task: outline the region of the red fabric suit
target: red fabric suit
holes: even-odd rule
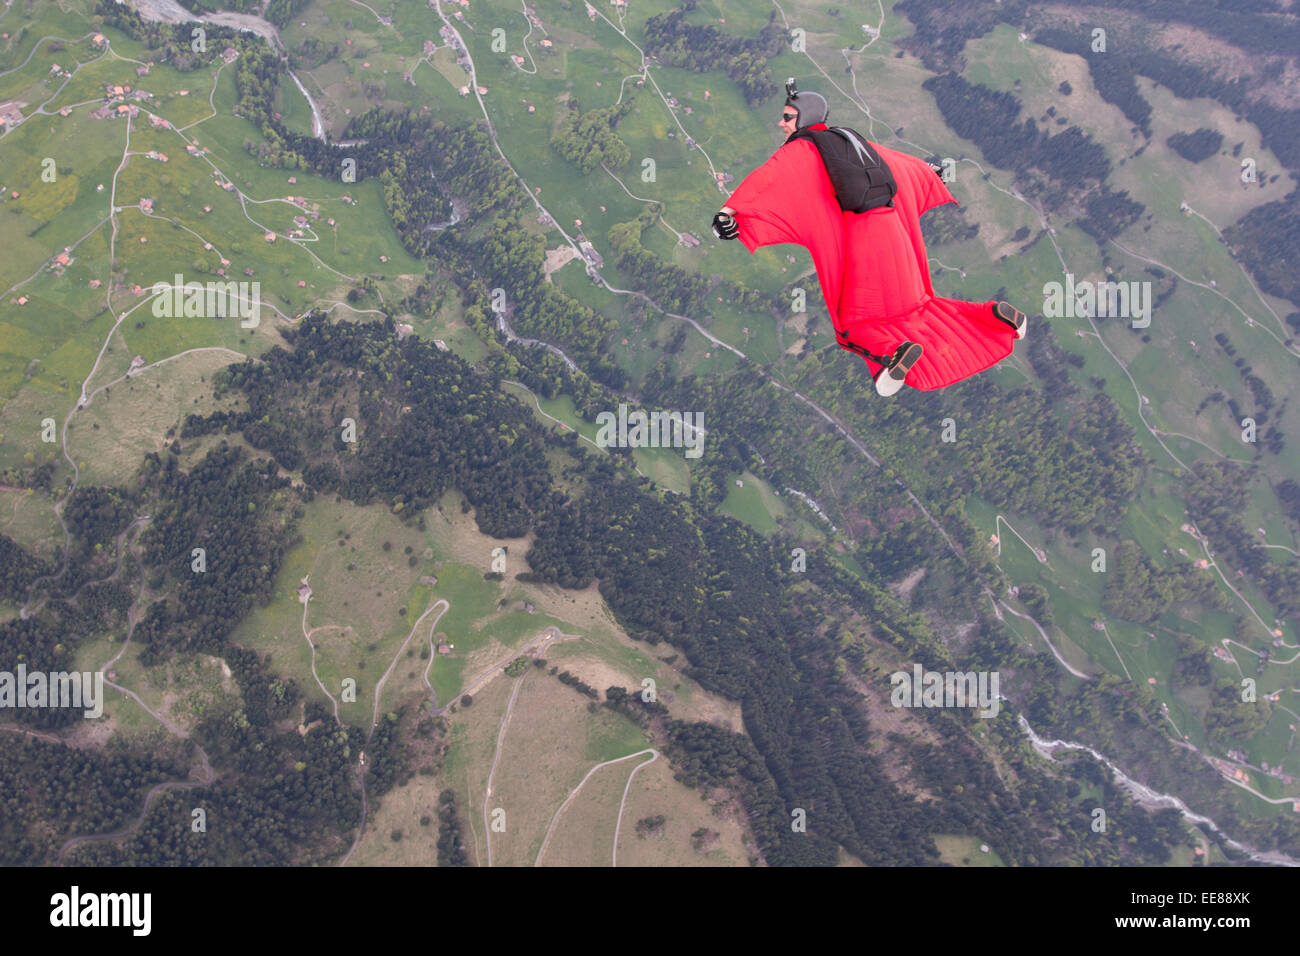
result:
[[[893,207],[880,207],[860,214],[841,210],[817,148],[809,139],[799,139],[783,145],[770,159],[744,179],[725,204],[735,210],[739,239],[751,253],[763,246],[791,242],[809,249],[835,329],[876,355],[891,356],[905,340],[922,344],[923,355],[907,376],[906,385],[923,390],[941,389],[990,367],[1011,353],[1015,334],[1011,326],[992,315],[993,302],[977,303],[934,296],[919,216],[937,205],[956,201],[931,167],[924,160],[872,143],[898,182]],[[864,357],[873,378],[882,366]],[[826,129],[824,123],[809,128]]]

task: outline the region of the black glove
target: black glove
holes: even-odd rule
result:
[[[738,228],[735,218],[730,214],[719,212],[713,217],[712,226],[714,235],[723,240],[735,240],[738,236]]]

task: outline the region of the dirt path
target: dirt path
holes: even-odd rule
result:
[[[442,606],[437,615],[429,626],[429,637],[431,642],[437,625],[441,618],[450,608],[449,602],[445,599],[439,599],[424,612],[412,626],[407,638],[398,649],[388,668],[375,686],[372,716],[372,725],[370,733],[372,736],[378,721],[378,714],[383,686],[391,674],[394,668],[422,622],[430,613]]]
[[[524,671],[517,677],[500,726],[485,790],[483,806],[483,817],[488,867],[492,867],[492,850],[490,813],[489,809],[493,780],[500,758],[504,738],[519,691],[528,672]]]
[[[384,683],[425,617],[440,605],[443,607],[430,627],[430,633],[450,606],[446,599],[439,599],[427,608],[413,624],[407,638],[399,648],[384,675],[376,684],[372,714],[372,725],[365,738],[368,746],[376,729],[380,695]],[[356,774],[361,793],[362,803],[360,820],[352,844],[337,865],[341,867],[347,864],[358,847],[364,835],[368,818],[368,799],[365,783],[366,768],[359,757]],[[335,708],[335,720],[342,727],[342,723],[338,718],[336,701]],[[304,601],[304,619],[305,613],[306,600]]]
[[[621,820],[625,807],[627,797],[633,780],[637,773],[657,760],[660,756],[659,752],[652,749],[650,751],[653,755],[650,760],[636,766],[628,776],[620,803],[616,823],[612,849],[611,866],[617,867],[617,851],[621,825]]]
[[[132,835],[143,826],[153,802],[159,793],[173,789],[182,790],[211,785],[217,778],[204,749],[196,742],[191,741],[199,757],[203,778],[197,781],[190,780],[170,781],[157,784],[148,791],[142,811],[134,823],[109,833],[81,835],[67,840],[58,850],[57,859],[60,865],[67,853],[75,847],[84,843],[113,841]],[[190,740],[189,733],[172,725],[149,707],[133,691],[105,679],[105,684],[129,696],[150,715],[172,733],[184,740]]]
[[[636,767],[629,776],[620,804],[618,817],[616,821],[614,854],[616,858],[618,832],[628,790],[635,773],[643,767],[647,766],[660,756],[659,752],[653,748],[646,748],[640,751],[600,763],[591,768],[554,814],[534,863],[535,867],[540,866],[541,859],[548,845],[556,824],[563,811],[579,792],[592,775],[604,767],[648,753],[653,754],[652,759]]]
[[[577,639],[578,635],[566,635],[552,625],[531,641],[512,651],[505,657],[485,669],[461,690],[461,696],[472,693],[485,682],[491,679],[509,663],[520,656],[539,654],[557,640]],[[441,715],[454,701],[434,711],[434,715]]]
[[[61,865],[66,854],[77,846],[87,843],[115,841],[132,835],[142,827],[155,798],[164,791],[174,789],[178,790],[189,789],[210,785],[215,779],[215,774],[207,760],[206,754],[196,746],[201,756],[205,777],[202,781],[171,781],[157,784],[148,791],[141,814],[131,825],[109,833],[77,836],[65,842],[58,851],[57,859]]]

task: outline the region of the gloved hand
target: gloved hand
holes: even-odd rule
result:
[[[712,226],[714,235],[723,240],[735,240],[738,236],[738,228],[734,216],[720,211],[713,217]]]

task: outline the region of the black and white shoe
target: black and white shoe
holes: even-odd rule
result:
[[[1011,326],[1015,331],[1016,339],[1024,339],[1026,333],[1027,319],[1026,315],[1013,307],[1005,301],[1000,301],[994,305],[992,310],[995,317]]]
[[[875,380],[877,393],[883,396],[892,396],[902,388],[906,376],[910,370],[922,356],[922,346],[914,342],[905,342],[897,350],[887,366],[879,372]]]

